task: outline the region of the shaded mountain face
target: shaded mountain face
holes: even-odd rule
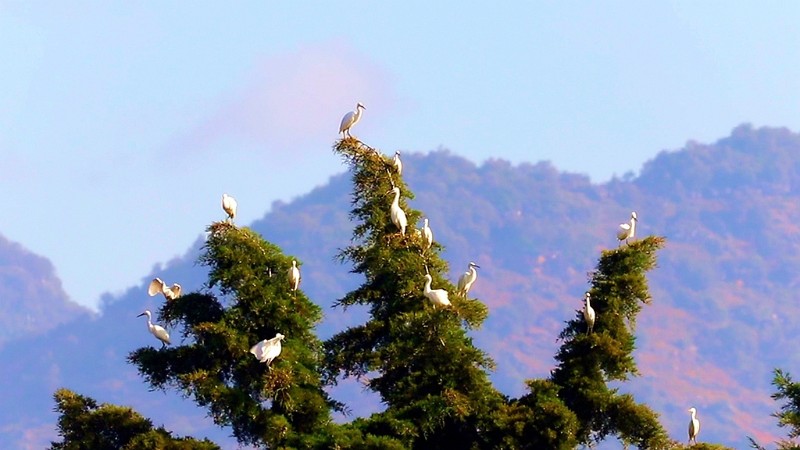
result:
[[[491,313],[483,328],[472,333],[477,345],[493,356],[499,369],[491,376],[502,392],[515,397],[523,393],[523,379],[548,377],[563,322],[579,314],[589,275],[602,249],[617,246],[616,229],[635,209],[639,218],[637,235],[662,234],[668,242],[651,277],[652,304],[640,314],[636,356],[642,376],[620,386],[657,410],[673,439],[684,441],[689,407],[696,407],[703,424],[699,440],[746,448],[746,434],[766,443],[781,435],[769,414],[779,407],[769,398],[772,367],[800,374],[800,356],[793,350],[800,334],[800,308],[794,294],[800,274],[800,135],[784,130],[740,126],[728,137],[710,145],[691,143],[679,151],[663,152],[644,166],[640,175],[594,185],[586,176],[559,172],[548,163],[514,165],[495,159],[479,166],[442,150],[425,155],[404,154],[404,178],[417,197],[409,202],[429,218],[435,241],[445,246],[444,258],[450,262],[452,281],[474,261],[482,267],[470,293],[488,304]],[[146,308],[155,310],[163,297],[147,297],[146,285],[153,276],[181,284],[186,292],[202,288],[206,270],[195,264],[202,238],[185,255],[143,277],[142,283],[119,296],[105,298],[101,316],[66,323],[42,335],[18,339],[0,350],[0,400],[19,409],[0,409],[0,448],[16,448],[53,437],[52,392],[61,385],[102,401],[129,405],[178,434],[207,437],[235,449],[226,430],[216,429],[192,403],[173,393],[150,392],[125,359],[129,351],[144,345],[158,345],[137,315]],[[301,262],[302,289],[325,309],[326,318],[318,330],[322,339],[365,318],[363,309],[333,310],[328,306],[362,281],[334,259],[339,249],[348,244],[354,224],[349,221],[349,175],[343,174],[289,204],[278,202],[252,228]],[[359,387],[347,384],[332,391],[358,414],[366,414],[380,406]]]
[[[10,241],[0,234],[0,299],[2,299],[3,313],[0,317],[0,345],[21,336],[45,333],[61,324],[72,321],[79,317],[89,315],[90,311],[71,301],[65,293],[50,261],[27,250],[20,245]]]

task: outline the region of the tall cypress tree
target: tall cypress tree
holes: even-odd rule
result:
[[[387,407],[384,412],[359,423],[369,433],[396,437],[411,448],[490,448],[486,430],[492,427],[490,415],[504,400],[488,381],[487,370],[493,369],[493,362],[485,353],[474,346],[467,330],[479,327],[487,316],[487,307],[478,300],[457,296],[455,287],[443,276],[448,266],[439,256],[440,247],[437,243],[429,249],[422,235],[414,227],[422,215],[405,202],[414,196],[384,155],[352,138],[337,141],[334,149],[352,170],[353,187],[351,218],[356,222],[351,245],[341,251],[339,259],[353,264],[353,272],[364,276],[364,283],[338,301],[337,306],[366,305],[371,316],[367,322],[338,333],[325,343],[327,381],[334,382],[339,375],[360,378],[371,390],[379,394]],[[448,290],[452,307],[435,307],[423,293],[426,273],[431,275],[433,289]],[[391,220],[390,207],[395,186],[400,192],[400,204],[410,224],[404,236]]]
[[[330,409],[335,405],[323,390],[320,377],[321,343],[314,333],[314,327],[321,317],[321,310],[299,290],[291,291],[288,275],[293,260],[282,254],[279,248],[265,241],[250,229],[221,222],[212,224],[199,262],[210,269],[205,292],[186,295],[166,302],[159,311],[160,318],[168,327],[179,330],[171,338],[182,343],[163,349],[141,348],[131,353],[129,359],[152,386],[158,389],[175,388],[208,410],[216,424],[232,427],[233,434],[240,443],[273,448],[289,447],[311,448],[331,439]],[[264,339],[273,337],[283,333],[282,352],[269,366],[258,361],[249,351],[251,346]]]
[[[50,450],[110,450],[133,449],[142,450],[147,449],[158,450],[219,450],[218,446],[207,440],[200,441],[190,438],[175,438],[163,427],[155,428],[151,422],[129,407],[106,404],[98,405],[94,399],[80,395],[66,389],[60,389],[55,392],[56,410],[59,414],[58,428],[62,441],[52,443]]]
[[[611,435],[617,436],[622,442],[635,445],[641,449],[654,449],[665,448],[670,444],[667,435],[658,420],[658,415],[645,405],[636,403],[630,394],[618,394],[617,389],[608,387],[608,382],[625,380],[639,374],[632,354],[635,344],[635,322],[643,304],[651,301],[645,274],[656,265],[656,251],[664,245],[664,238],[651,236],[611,250],[603,251],[597,267],[593,274],[589,291],[592,305],[597,315],[592,333],[587,333],[587,325],[580,311],[567,325],[560,335],[563,343],[555,357],[559,364],[550,378],[559,388],[559,398],[576,414],[578,421],[577,438],[584,444],[602,440]]]

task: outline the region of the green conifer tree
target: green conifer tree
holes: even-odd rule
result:
[[[199,441],[189,438],[175,438],[163,428],[154,428],[152,422],[128,407],[106,404],[98,405],[95,400],[75,393],[66,389],[58,389],[54,395],[56,403],[55,411],[59,413],[58,428],[62,441],[52,443],[50,450],[219,450],[218,446],[207,440]]]
[[[645,405],[636,403],[631,395],[620,393],[607,385],[613,381],[624,381],[638,373],[633,354],[635,339],[634,332],[636,316],[640,312],[642,303],[649,303],[651,299],[645,274],[656,265],[656,251],[663,246],[664,238],[650,236],[612,250],[604,251],[592,276],[590,292],[592,305],[597,315],[592,332],[588,333],[586,321],[580,311],[559,336],[564,341],[556,356],[558,364],[550,379],[559,387],[559,397],[578,418],[577,439],[584,444],[591,444],[612,435],[640,449],[657,449],[668,448],[670,442],[655,413]]]
[[[794,440],[800,436],[800,383],[794,382],[790,374],[778,368],[774,370],[773,384],[777,390],[771,397],[777,401],[786,401],[786,403],[782,404],[779,411],[771,414],[778,419],[779,427],[788,427],[789,431],[788,435],[789,439],[780,441],[776,444],[779,450],[800,450],[800,445]],[[765,450],[765,448],[756,443],[754,439],[750,438],[751,447],[761,450]]]
[[[443,277],[448,267],[438,254],[441,248],[437,243],[428,249],[423,236],[415,228],[421,213],[410,208],[405,200],[414,196],[384,155],[352,138],[337,141],[333,151],[341,155],[352,171],[353,186],[351,218],[356,222],[351,245],[340,253],[340,259],[354,264],[353,272],[364,275],[363,284],[340,300],[338,306],[366,305],[371,316],[367,322],[338,333],[325,343],[327,380],[332,383],[341,375],[360,378],[371,391],[378,392],[388,409],[356,424],[370,434],[396,437],[410,448],[449,449],[491,448],[488,430],[493,427],[492,413],[504,403],[502,397],[491,385],[486,372],[494,367],[491,359],[474,345],[466,330],[479,327],[487,315],[487,307],[480,301],[457,295],[454,286]],[[433,289],[448,290],[452,307],[435,307],[423,293],[426,273],[431,275]],[[394,186],[400,189],[399,204],[406,214],[409,226],[404,236],[391,220],[390,213]]]
[[[330,416],[331,408],[336,406],[323,390],[320,375],[321,344],[314,332],[314,327],[321,317],[321,310],[299,290],[292,291],[287,274],[293,260],[249,229],[221,222],[212,225],[199,262],[210,269],[206,292],[189,294],[165,303],[160,310],[161,320],[173,330],[173,346],[164,349],[140,348],[128,357],[152,387],[159,389],[175,388],[208,410],[215,423],[232,428],[234,437],[241,443],[269,448],[305,448],[328,447],[336,435]],[[264,339],[275,337],[277,333],[283,334],[282,353],[269,366],[257,360],[250,352],[250,347]]]

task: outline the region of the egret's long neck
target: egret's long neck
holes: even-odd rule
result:
[[[588,297],[585,297],[585,301],[586,305],[587,308],[591,307],[590,302],[590,297],[586,296]]]
[[[393,201],[393,205],[399,207],[399,200],[400,194],[399,190],[395,192],[395,196]]]
[[[430,278],[426,278],[426,282],[425,285],[424,290],[426,294],[431,292],[431,280]]]

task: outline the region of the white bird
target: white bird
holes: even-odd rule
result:
[[[394,192],[395,196],[391,206],[390,211],[391,221],[396,225],[404,237],[407,225],[407,221],[406,214],[399,205],[400,190],[398,187],[394,187],[394,188],[387,192],[387,195]]]
[[[145,311],[136,317],[140,317],[146,315],[147,317],[147,323],[148,329],[156,338],[162,342],[162,348],[171,343],[170,340],[169,335],[165,329],[159,325],[156,325],[151,322],[151,313],[149,310],[145,310]]]
[[[426,248],[430,248],[432,246],[433,240],[433,234],[431,229],[429,226],[429,220],[430,219],[426,218],[424,220],[424,224],[422,229],[422,233],[425,239],[427,246]]]
[[[635,229],[637,221],[637,216],[636,212],[631,212],[631,218],[629,223],[624,223],[619,225],[619,230],[617,234],[617,237],[620,242],[624,240],[627,244],[629,239],[634,238],[635,234]]]
[[[301,277],[300,276],[300,271],[297,265],[296,259],[292,261],[292,266],[289,270],[289,276],[290,286],[292,291],[296,291],[298,289]]]
[[[691,444],[692,442],[697,443],[696,438],[699,432],[700,428],[700,421],[696,417],[696,409],[693,407],[688,410],[691,414],[691,419],[689,423],[688,430],[689,442],[687,443]]]
[[[424,295],[434,304],[434,308],[437,305],[447,307],[451,305],[451,303],[449,300],[447,291],[443,289],[439,289],[431,290],[431,284],[432,278],[428,273],[425,276],[426,281],[424,289]]]
[[[583,311],[583,315],[587,324],[587,334],[590,334],[592,332],[596,317],[595,310],[591,307],[590,302],[590,293],[586,291],[585,296],[585,303]]]
[[[395,153],[393,161],[393,165],[398,175],[398,176],[402,175],[403,164],[400,158],[400,152],[399,150],[395,152]]]
[[[281,340],[282,340],[286,337],[278,332],[275,337],[270,339],[266,339],[259,342],[252,347],[251,346],[250,352],[257,358],[259,362],[264,362],[268,365],[278,356],[279,356],[282,350]]]
[[[466,297],[473,284],[477,278],[477,272],[475,269],[481,267],[473,262],[470,262],[468,266],[468,270],[460,276],[457,287],[460,295]]]
[[[171,286],[169,286],[159,278],[154,278],[151,282],[148,288],[148,296],[154,296],[158,294],[158,293],[162,293],[167,300],[173,300],[178,298],[181,294],[181,287],[179,283],[175,283]]]
[[[340,126],[339,133],[343,133],[343,137],[351,137],[349,130],[353,126],[361,119],[362,110],[366,108],[359,102],[356,106],[356,110],[348,112],[343,117]]]
[[[232,197],[225,193],[222,197],[222,207],[228,216],[227,221],[231,222],[235,219],[237,208],[237,204],[236,200]]]

